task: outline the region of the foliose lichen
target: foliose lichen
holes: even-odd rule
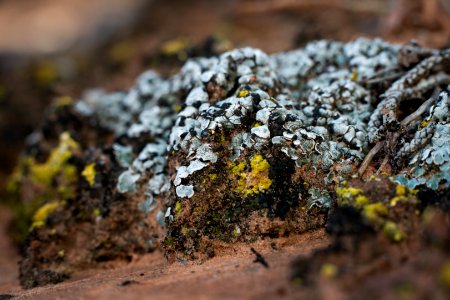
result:
[[[436,190],[450,187],[449,136],[449,91],[444,89],[427,113],[420,113],[405,127],[401,120],[416,104],[403,113],[401,104],[410,99],[422,99],[436,90],[447,86],[449,77],[441,64],[449,60],[447,50],[430,51],[422,60],[405,62],[403,47],[380,40],[361,38],[347,43],[326,40],[312,42],[300,49],[269,55],[258,49],[246,48],[232,50],[217,56],[188,59],[178,73],[165,78],[153,71],[143,72],[129,90],[109,93],[99,89],[89,91],[78,101],[63,105],[86,124],[95,124],[96,143],[82,137],[80,130],[75,126],[61,136],[61,144],[37,163],[32,154],[29,159],[29,174],[23,168],[17,172],[17,178],[25,177],[45,184],[53,183],[60,172],[80,183],[80,187],[68,196],[49,201],[71,200],[55,212],[73,209],[77,219],[103,223],[109,234],[98,235],[94,257],[112,243],[104,237],[110,234],[123,246],[130,244],[141,252],[156,247],[154,231],[165,230],[164,249],[193,259],[200,252],[212,256],[215,241],[253,241],[263,236],[277,236],[303,232],[324,225],[327,209],[335,204],[355,206],[363,216],[395,241],[403,239],[402,228],[390,215],[391,209],[411,195],[401,189],[428,188]],[[401,184],[389,203],[378,203],[357,187],[347,186],[343,182],[354,176],[373,146],[382,142],[382,150],[369,165],[369,175],[388,164],[391,177]],[[139,232],[125,243],[105,221],[109,217],[131,223],[119,228]],[[373,84],[381,76],[386,76],[386,86]],[[40,142],[46,139],[40,134]]]

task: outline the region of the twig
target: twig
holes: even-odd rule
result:
[[[426,112],[436,99],[436,97],[433,93],[433,96],[422,104],[418,109],[406,117],[401,121],[401,126],[404,127],[408,126],[411,123],[417,119],[424,113]]]
[[[384,144],[384,141],[380,141],[376,143],[376,144],[369,152],[366,156],[358,171],[358,173],[361,177],[362,176],[370,163],[375,155],[381,150]]]
[[[406,117],[401,121],[401,128],[404,128],[419,118],[422,114],[426,112],[429,108],[436,100],[439,93],[439,89],[435,89],[432,96],[426,101],[415,111]],[[380,151],[384,144],[386,144],[386,140],[378,142],[369,152],[365,158],[358,171],[358,175],[362,176],[375,155]],[[381,165],[375,174],[378,174],[384,166],[388,163],[389,159],[389,152],[384,159]],[[392,136],[391,143],[393,145],[400,135],[400,132],[397,132]]]
[[[251,250],[256,256],[255,261],[254,259],[254,263],[261,263],[265,268],[269,268],[269,266],[267,262],[263,256],[253,248],[251,248]]]
[[[405,72],[398,72],[396,73],[382,77],[374,78],[362,81],[362,83],[369,84],[367,85],[372,85],[381,82],[386,81],[390,81],[395,80],[399,78],[404,75]]]

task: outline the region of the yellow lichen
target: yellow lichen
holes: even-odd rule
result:
[[[177,38],[168,41],[162,45],[161,49],[162,53],[168,56],[172,56],[175,55],[177,56],[179,60],[186,60],[188,55],[187,56],[187,51],[189,47],[190,44],[188,40],[183,38]]]
[[[237,182],[235,182],[235,186],[234,190],[239,193],[247,196],[260,193],[265,191],[269,189],[273,181],[269,177],[269,172],[270,166],[266,159],[264,159],[261,155],[257,154],[250,158],[250,171],[244,172],[247,166],[246,162],[242,162],[236,165],[232,163],[229,166],[231,175],[238,178]]]
[[[369,204],[369,201],[367,197],[363,195],[359,195],[356,197],[355,204],[357,206],[361,206],[359,207]]]
[[[358,77],[358,73],[357,69],[353,69],[352,71],[350,80],[353,81],[357,81]]]
[[[374,224],[380,223],[384,220],[381,219],[388,214],[388,210],[386,206],[382,203],[381,202],[377,202],[377,203],[368,204],[363,207],[363,214],[365,218],[371,222],[376,223]]]
[[[73,176],[75,170],[73,166],[66,165],[66,163],[72,156],[74,151],[78,149],[79,147],[78,143],[73,140],[68,132],[65,132],[60,135],[59,145],[51,151],[50,155],[46,162],[41,164],[35,162],[33,158],[28,158],[28,163],[30,170],[31,180],[35,182],[41,183],[46,185],[50,185],[54,177],[61,171],[67,174],[66,175]]]
[[[406,196],[407,189],[406,186],[402,185],[397,185],[396,188],[396,192],[397,196]]]
[[[244,162],[242,162],[237,165],[232,165],[234,164],[229,165],[231,166],[231,173],[234,175],[239,175],[246,167],[246,163]]]
[[[241,231],[239,227],[235,227],[235,228],[232,233],[233,236],[236,237],[240,236],[241,235]]]
[[[55,101],[54,104],[53,104],[55,108],[61,108],[73,104],[73,98],[72,98],[69,96],[60,96],[62,97],[58,97]]]
[[[390,239],[395,242],[400,242],[407,235],[400,229],[396,223],[389,219],[389,209],[401,201],[408,201],[414,204],[414,197],[410,196],[415,194],[415,192],[402,185],[395,186],[396,196],[389,201],[389,203],[385,203],[385,200],[374,202],[374,200],[367,197],[362,189],[351,187],[346,184],[344,187],[341,182],[341,187],[337,188],[336,192],[339,205],[350,205],[358,209],[366,220],[377,230],[383,230],[384,234]],[[380,199],[374,199],[377,200],[382,200]]]
[[[53,212],[58,208],[60,204],[57,202],[50,202],[52,203],[47,203],[45,204],[36,211],[33,217],[33,222],[31,228],[32,229],[38,227],[43,226],[49,215]]]
[[[448,288],[450,289],[450,260],[447,260],[444,264],[441,270],[440,275],[441,282]]]
[[[99,217],[101,214],[100,210],[97,208],[95,208],[92,213],[94,213],[92,214],[96,217]]]
[[[189,233],[189,229],[186,227],[184,226],[181,228],[181,232],[183,235],[187,235]]]
[[[419,127],[419,129],[422,129],[426,127],[430,124],[431,120],[431,118],[428,118],[420,122]]]
[[[405,235],[403,231],[401,231],[395,223],[391,221],[386,221],[383,227],[383,231],[387,237],[391,239],[392,241],[399,242],[405,237]]]
[[[321,277],[322,276],[328,278],[335,278],[338,273],[338,269],[336,265],[330,263],[326,263],[324,264],[323,264],[320,270]]]
[[[407,201],[411,198],[408,198],[409,196],[417,194],[415,190],[408,189],[406,186],[402,185],[397,185],[396,188],[396,197],[392,198],[390,201],[390,206],[394,206],[398,203],[403,201]]]
[[[129,40],[125,40],[112,45],[112,46],[109,51],[109,56],[113,62],[118,63],[123,63],[127,61],[133,54],[136,48],[134,44],[130,41]]]
[[[81,174],[89,184],[92,188],[93,184],[94,186],[96,173],[95,167],[95,163],[91,163],[91,164],[86,165],[84,169]]]
[[[186,39],[182,38],[176,38],[166,42],[162,45],[161,50],[165,55],[175,55],[182,51],[183,51],[188,47],[189,43]]]
[[[33,71],[33,76],[36,83],[38,85],[41,87],[46,88],[55,83],[58,78],[58,71],[56,67],[52,62],[48,61],[42,61],[37,65],[36,65]]]
[[[336,191],[337,196],[339,205],[340,204],[354,204],[355,200],[358,196],[364,196],[362,190],[357,188],[351,187],[338,187]]]
[[[178,214],[182,211],[182,204],[179,200],[177,203],[176,201],[175,208],[175,213]]]
[[[175,112],[180,112],[181,111],[183,107],[181,105],[177,104],[175,106]]]
[[[238,97],[246,97],[250,92],[247,90],[241,90],[240,92],[239,90]]]
[[[20,186],[20,183],[23,177],[23,172],[28,161],[27,159],[21,158],[6,182],[6,190],[10,193],[12,193],[17,192]]]

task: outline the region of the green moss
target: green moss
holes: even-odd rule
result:
[[[165,240],[165,245],[170,248],[174,245],[174,239],[171,237],[167,237]]]

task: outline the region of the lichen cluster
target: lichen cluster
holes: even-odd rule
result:
[[[352,186],[352,184],[344,181],[341,186],[337,188],[336,192],[338,205],[342,207],[348,206],[354,208],[360,212],[362,217],[373,227],[379,231],[383,231],[388,238],[395,242],[401,241],[405,236],[405,230],[401,229],[399,224],[405,226],[403,218],[408,215],[398,211],[406,210],[410,210],[414,211],[418,202],[416,197],[417,191],[408,188],[402,185],[395,185],[385,178],[380,178],[374,177],[364,185],[359,184]],[[379,189],[383,186],[383,190]]]
[[[329,197],[324,186],[337,181],[338,176],[352,174],[354,164],[362,159],[367,148],[367,122],[375,100],[369,91],[355,80],[359,78],[369,78],[375,73],[397,63],[396,51],[400,47],[377,40],[360,39],[348,44],[329,41],[312,42],[304,49],[269,56],[259,50],[248,48],[225,53],[219,57],[194,59],[187,62],[179,74],[164,80],[151,71],[140,76],[135,86],[126,93],[105,94],[97,91],[88,94],[86,100],[77,104],[80,111],[87,114],[95,114],[103,126],[114,130],[117,135],[125,134],[131,138],[145,138],[149,142],[130,166],[119,178],[118,189],[123,192],[136,191],[135,184],[145,171],[157,177],[163,191],[150,188],[147,194],[166,192],[170,176],[167,172],[166,153],[182,153],[188,157],[185,165],[177,166],[177,173],[173,183],[178,197],[193,197],[196,185],[187,182],[191,175],[216,163],[219,145],[213,141],[219,133],[224,137],[227,148],[233,152],[231,158],[234,162],[241,156],[241,152],[277,147],[300,166],[312,163],[314,169],[323,169],[324,181],[320,186],[312,186],[310,194],[319,188],[324,196],[316,199],[314,203],[328,206]],[[116,150],[116,159],[121,162],[123,154]],[[127,146],[117,144],[115,149]],[[245,130],[249,123],[254,124]]]
[[[450,187],[450,89],[441,92],[435,105],[430,108],[428,114],[417,126],[418,128],[412,139],[406,141],[397,154],[397,161],[405,157],[409,158],[408,165],[400,174],[395,177],[395,180],[412,188],[420,185],[424,185],[436,191],[441,183],[448,188]]]
[[[92,225],[92,244],[89,249],[94,260],[136,251],[151,251],[162,236],[154,233],[164,231],[163,247],[168,252],[194,259],[198,253],[214,256],[214,241],[254,241],[263,236],[277,236],[303,232],[324,225],[327,208],[346,203],[361,210],[364,216],[395,241],[403,239],[403,233],[389,217],[391,207],[410,197],[400,189],[427,188],[438,190],[449,186],[449,95],[446,89],[448,50],[423,51],[416,57],[402,47],[377,39],[371,40],[362,38],[351,42],[315,41],[301,49],[269,55],[257,49],[247,48],[233,50],[218,56],[189,59],[178,73],[166,78],[152,71],[144,72],[128,91],[108,93],[99,89],[86,92],[80,101],[64,103],[54,120],[69,119],[58,147],[48,136],[49,125],[34,137],[33,146],[49,157],[36,164],[31,153],[15,177],[41,181],[56,190],[55,177],[57,173],[73,179],[78,188],[74,194],[57,199],[53,197],[47,203],[69,200],[63,207],[44,206],[36,218],[40,226],[33,226],[34,235],[44,231],[47,223],[55,226],[65,220]],[[377,203],[360,190],[344,184],[357,173],[359,167],[361,177],[382,171],[401,184],[394,203]],[[413,112],[435,89],[441,91],[439,98],[430,98],[428,110]],[[418,100],[404,109],[404,102],[413,99]],[[57,147],[48,151],[48,143]],[[65,217],[51,218],[59,213]]]

